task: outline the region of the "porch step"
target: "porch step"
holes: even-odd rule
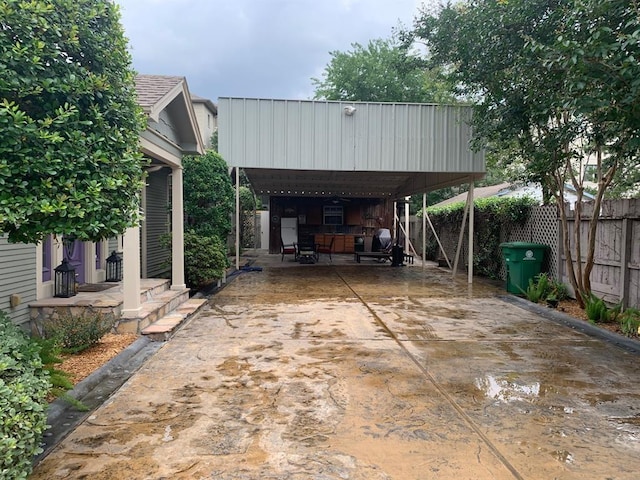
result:
[[[193,316],[207,303],[207,299],[189,299],[183,303],[177,308],[150,325],[141,330],[141,334],[147,336],[154,341],[167,341],[179,328],[187,320]]]
[[[148,301],[151,301],[155,297],[164,292],[168,291],[170,288],[170,279],[154,279],[152,283],[141,289],[140,298],[140,303],[142,304]]]
[[[177,308],[189,299],[189,288],[178,290],[165,290],[148,297],[148,299],[142,303],[139,311],[132,313],[124,312],[120,318],[115,328],[117,333],[141,333],[143,329],[157,321]]]

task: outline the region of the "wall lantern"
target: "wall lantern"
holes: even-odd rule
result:
[[[114,250],[109,256],[106,260],[106,282],[118,282],[122,280],[123,274],[123,261],[121,256]]]
[[[61,264],[54,269],[55,274],[54,285],[54,296],[57,297],[68,298],[76,295],[76,277],[75,268],[65,259],[63,259]]]

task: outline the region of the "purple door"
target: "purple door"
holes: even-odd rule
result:
[[[83,242],[77,240],[72,241],[68,245],[65,241],[64,252],[64,258],[76,269],[76,281],[81,284],[85,283],[85,269],[84,246]]]

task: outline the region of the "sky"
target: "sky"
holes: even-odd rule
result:
[[[186,77],[190,92],[217,102],[218,97],[235,97],[289,99],[312,99],[315,88],[310,78],[320,78],[331,59],[330,51],[346,52],[352,50],[351,43],[367,44],[369,40],[392,37],[392,30],[400,25],[410,28],[423,0],[115,0],[120,6],[122,24],[129,42],[135,71],[142,74],[175,75]]]

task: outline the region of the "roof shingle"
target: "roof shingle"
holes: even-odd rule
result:
[[[136,89],[138,104],[144,108],[151,107],[156,104],[168,93],[185,79],[183,76],[173,76],[155,75],[141,74],[136,76]]]

